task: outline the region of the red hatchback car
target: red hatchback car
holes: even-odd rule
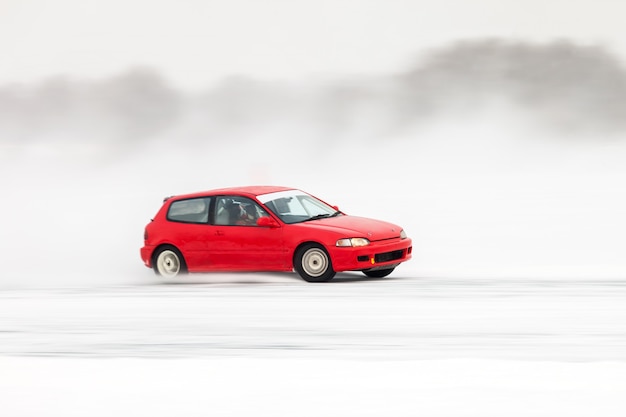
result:
[[[347,215],[317,198],[298,189],[272,186],[251,186],[215,190],[166,198],[163,205],[153,220],[145,227],[144,244],[140,251],[142,260],[159,275],[169,278],[188,272],[226,271],[296,271],[307,282],[323,282],[331,280],[338,271],[361,271],[369,277],[386,277],[401,263],[411,259],[412,243],[400,226],[382,221]]]

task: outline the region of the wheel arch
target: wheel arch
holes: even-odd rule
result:
[[[298,251],[303,247],[312,244],[321,246],[325,251],[329,257],[330,260],[333,261],[331,253],[328,249],[326,245],[321,242],[314,240],[307,240],[300,243],[296,246],[294,248],[291,254],[291,265],[292,269],[295,265],[295,262]]]
[[[150,255],[151,268],[154,268],[155,260],[156,262],[156,257],[159,252],[164,249],[172,249],[176,251],[179,255],[184,263],[187,264],[187,262],[181,250],[176,245],[169,243],[165,242],[159,244],[154,247]]]

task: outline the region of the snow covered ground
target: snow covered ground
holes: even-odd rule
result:
[[[201,274],[187,278],[188,283],[56,290],[25,290],[0,292],[0,355],[96,358],[136,357],[143,358],[228,357],[311,357],[357,359],[449,359],[464,358],[543,361],[626,361],[626,282],[605,280],[593,281],[428,278],[412,275],[399,269],[392,278],[373,280],[356,273],[343,273],[327,285],[309,285],[294,274]]]
[[[357,274],[339,274],[336,281],[321,285],[308,285],[292,274],[205,274],[188,278],[187,283],[46,290],[10,290],[0,292],[0,404],[5,416],[208,415],[241,416],[320,415],[545,416],[622,416],[626,405],[626,286],[622,281],[600,280],[435,279],[411,275],[399,269],[395,277],[377,280],[365,279]]]

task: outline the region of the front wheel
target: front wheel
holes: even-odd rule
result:
[[[361,271],[367,276],[373,278],[382,278],[387,276],[393,272],[395,268],[388,268],[386,269],[366,270]]]
[[[176,277],[180,274],[186,273],[187,269],[185,261],[181,253],[175,248],[171,246],[167,246],[162,248],[161,248],[155,253],[154,258],[153,267],[156,274],[167,279]]]
[[[308,282],[325,282],[329,281],[335,276],[335,272],[332,267],[332,263],[328,254],[324,248],[318,244],[307,244],[299,249],[296,253],[294,260],[294,267],[301,277]]]

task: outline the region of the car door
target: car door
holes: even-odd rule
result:
[[[282,227],[263,227],[257,225],[257,218],[270,215],[254,201],[246,197],[231,195],[217,197],[214,210],[215,246],[213,258],[220,269],[245,270],[280,270],[285,268],[286,264]]]

